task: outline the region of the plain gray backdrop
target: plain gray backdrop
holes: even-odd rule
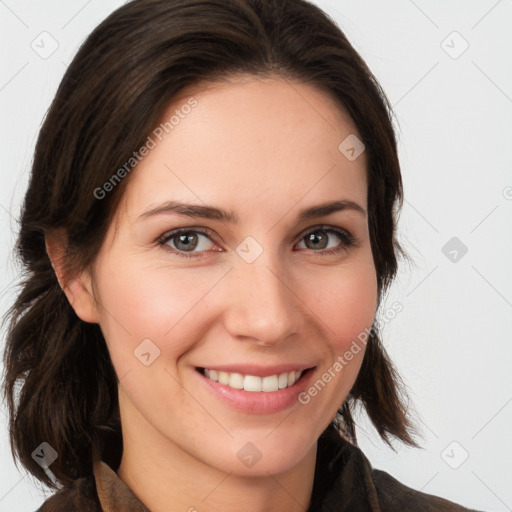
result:
[[[413,265],[403,264],[385,303],[400,302],[404,309],[384,327],[383,339],[406,384],[423,432],[423,450],[406,448],[396,444],[396,453],[384,445],[364,418],[360,418],[359,443],[375,468],[386,470],[407,485],[483,511],[512,511],[512,386],[510,369],[512,361],[512,107],[512,0],[453,1],[399,0],[332,0],[315,2],[336,20],[379,80],[394,107],[406,199],[399,221],[400,240],[414,261]],[[64,72],[82,41],[98,23],[124,2],[111,0],[46,0],[0,0],[0,31],[2,54],[0,77],[1,132],[0,249],[4,269],[0,278],[2,315],[13,302],[18,271],[12,252],[20,206],[27,184],[37,132]],[[8,442],[5,407],[0,408],[0,512],[33,512],[48,495],[22,469],[19,473],[13,463]]]

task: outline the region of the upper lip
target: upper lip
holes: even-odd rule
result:
[[[263,377],[270,376],[283,373],[287,373],[293,371],[304,371],[314,366],[315,365],[299,364],[295,364],[283,364],[268,366],[262,366],[251,364],[237,364],[215,365],[209,365],[198,367],[199,368],[206,368],[210,370],[222,371],[229,373],[238,373],[244,375],[249,375]]]

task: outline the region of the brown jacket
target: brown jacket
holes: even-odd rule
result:
[[[413,490],[400,483],[387,473],[373,468],[360,449],[343,439],[333,430],[327,429],[319,439],[314,483],[311,503],[307,512],[462,512],[470,510],[446,500]],[[149,512],[139,499],[105,462],[99,461],[94,465],[94,474],[75,481],[72,487],[62,489],[46,500],[37,512]],[[168,512],[175,512],[171,505]]]

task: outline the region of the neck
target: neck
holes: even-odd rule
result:
[[[167,512],[171,510],[180,510],[188,512],[231,512],[243,510],[247,512],[304,512],[309,506],[313,487],[317,447],[316,442],[299,463],[285,472],[260,476],[250,476],[238,475],[234,472],[226,472],[208,464],[184,450],[175,443],[159,434],[156,430],[133,410],[126,411],[123,423],[123,454],[117,473],[120,479],[124,481],[151,512]]]

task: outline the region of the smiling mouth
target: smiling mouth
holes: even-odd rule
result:
[[[211,380],[227,386],[233,389],[244,390],[250,392],[260,392],[269,393],[274,392],[291,387],[313,368],[309,368],[302,371],[298,370],[261,377],[252,375],[244,375],[240,373],[220,371],[206,368],[196,368],[203,376]]]

